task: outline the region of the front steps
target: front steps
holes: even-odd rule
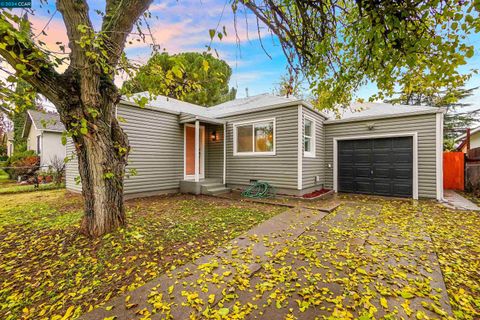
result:
[[[217,179],[207,178],[208,179],[203,179],[198,182],[193,181],[189,180],[184,180],[180,182],[180,191],[183,193],[189,193],[199,195],[197,194],[212,195],[218,195],[231,192],[231,188],[228,188],[223,184],[221,179]]]

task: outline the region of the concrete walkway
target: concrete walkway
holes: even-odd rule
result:
[[[477,205],[472,202],[464,197],[453,190],[444,190],[444,197],[447,202],[446,205],[454,209],[460,210],[464,210],[479,211],[480,209]]]
[[[452,314],[439,263],[421,213],[411,207],[399,213],[399,201],[350,201],[346,200],[339,209],[331,213],[303,208],[293,208],[264,222],[211,255],[202,257],[192,263],[171,271],[138,289],[111,300],[104,306],[84,315],[83,319],[103,319],[110,316],[116,319],[177,319],[224,318],[227,314],[244,319],[312,319],[333,314],[336,318],[359,318],[372,311],[376,317],[388,316],[393,318],[430,317],[447,316]]]

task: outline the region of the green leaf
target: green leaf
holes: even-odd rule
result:
[[[215,29],[209,29],[209,34],[211,39],[213,39],[215,35],[216,32]]]

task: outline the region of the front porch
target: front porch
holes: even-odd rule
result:
[[[180,191],[183,193],[215,195],[228,192],[231,190],[225,187],[226,181],[226,165],[225,122],[221,120],[195,116],[183,113],[180,117],[180,121],[184,126],[184,178],[180,183]]]

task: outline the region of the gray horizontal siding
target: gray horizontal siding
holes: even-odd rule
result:
[[[131,148],[127,169],[127,174],[131,168],[137,170],[137,175],[125,178],[125,194],[156,192],[178,189],[180,180],[183,179],[183,125],[179,124],[177,115],[153,110],[123,105],[119,105],[116,114],[126,120],[120,124],[127,134]],[[67,188],[74,191],[81,191],[80,187],[74,183],[74,177],[78,175],[78,164],[76,159],[67,164],[67,172],[66,176]],[[73,149],[71,142],[67,148],[67,155],[69,155],[68,151]]]
[[[66,147],[66,156],[69,160],[66,164],[65,172],[66,188],[71,191],[77,192],[81,192],[82,190],[81,184],[77,184],[75,179],[79,176],[78,166],[78,162],[74,145],[72,139],[68,137]]]
[[[298,166],[297,155],[298,149],[297,130],[298,106],[291,106],[277,109],[249,113],[225,118],[227,122],[227,184],[236,185],[249,185],[251,179],[265,181],[270,183],[277,188],[288,189],[297,189],[297,170]],[[262,119],[265,118],[276,118],[276,155],[272,156],[233,156],[233,123],[254,120]]]
[[[341,123],[331,123],[325,125],[325,152],[326,156],[325,169],[325,182],[327,187],[333,188],[333,138],[352,136],[353,137],[366,135],[389,134],[413,132],[417,132],[418,136],[418,181],[419,197],[436,198],[436,114],[429,114],[423,115],[393,118],[389,119]],[[374,124],[373,131],[368,130],[367,124]]]
[[[303,107],[303,114],[312,118],[315,120],[315,143],[316,147],[315,154],[315,158],[303,157],[302,170],[302,189],[306,189],[311,188],[316,186],[320,186],[324,184],[325,143],[324,142],[325,137],[324,134],[324,126],[323,124],[325,120],[321,115],[307,108]],[[320,180],[316,185],[315,180],[315,176],[320,176]],[[303,131],[303,124],[302,129]],[[303,149],[303,143],[302,146]]]
[[[223,178],[223,160],[224,142],[223,125],[207,125],[206,128],[205,167],[206,178]],[[214,131],[216,132],[218,138],[216,141],[212,141],[211,136]]]

